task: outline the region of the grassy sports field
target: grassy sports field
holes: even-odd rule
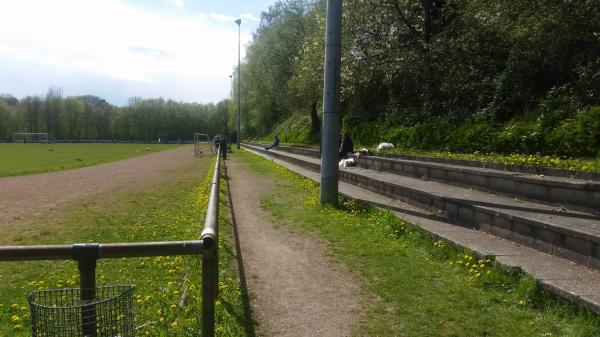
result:
[[[194,165],[171,172],[168,181],[149,186],[145,190],[133,192],[127,191],[113,193],[82,201],[9,224],[1,229],[0,245],[61,244],[75,242],[128,242],[190,240],[198,238],[204,218],[212,176],[213,160],[197,160]],[[201,274],[199,259],[195,257],[147,257],[149,258],[103,259],[98,261],[97,278],[98,285],[135,284],[135,296],[137,336],[199,336],[201,311],[199,282]],[[27,293],[36,290],[76,287],[78,283],[77,264],[71,261],[32,261],[28,262],[3,262],[0,266],[0,336],[31,336]],[[231,229],[231,220],[227,212],[220,212],[220,219],[222,234],[219,244],[223,246],[220,256],[220,297],[216,304],[216,322],[217,336],[249,336],[246,332],[251,323],[246,313],[235,272],[235,260],[228,240]],[[222,180],[221,192],[221,203],[227,205],[226,180]]]
[[[67,169],[96,165],[102,163],[120,160],[163,150],[172,149],[180,145],[160,144],[91,144],[87,143],[77,144],[23,144],[5,143],[0,145],[0,177],[57,171]]]

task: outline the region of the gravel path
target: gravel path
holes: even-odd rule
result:
[[[350,336],[353,325],[358,322],[358,310],[361,303],[358,286],[342,268],[331,263],[325,257],[325,251],[323,243],[311,237],[294,234],[275,228],[271,216],[262,210],[260,204],[261,197],[274,191],[275,184],[267,177],[254,173],[233,155],[227,162],[233,210],[237,226],[241,249],[238,254],[242,256],[245,276],[251,295],[251,307],[258,324],[258,335],[283,337],[322,336],[333,337]]]
[[[193,150],[189,147],[179,147],[173,150],[158,152],[138,157],[89,167],[42,174],[8,177],[0,178],[0,227],[37,213],[53,209],[68,202],[92,197],[98,195],[115,191],[132,191],[148,184],[163,181],[169,178],[169,171],[180,170],[194,163]]]

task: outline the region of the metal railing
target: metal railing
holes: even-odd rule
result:
[[[218,147],[204,227],[199,240],[159,242],[122,243],[98,244],[100,243],[62,245],[14,246],[0,246],[0,261],[57,260],[77,260],[80,277],[81,301],[92,300],[96,297],[96,263],[97,259],[112,258],[162,256],[185,255],[202,255],[202,337],[214,337],[215,311],[215,304],[218,288],[218,238],[219,232],[218,219],[219,209],[220,147]],[[95,311],[94,304],[82,306],[82,316],[81,324],[83,336],[96,337]]]

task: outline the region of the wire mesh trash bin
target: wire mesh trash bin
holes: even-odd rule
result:
[[[134,287],[130,285],[121,285],[119,286],[106,286],[83,290],[76,288],[34,291],[29,294],[29,304],[31,308],[32,337],[135,337],[135,329],[133,291]],[[89,301],[82,298],[91,298]]]

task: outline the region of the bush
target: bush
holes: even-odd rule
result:
[[[493,128],[488,123],[482,122],[468,122],[459,126],[450,132],[447,138],[447,144],[450,151],[469,152],[479,151],[488,152],[491,150],[490,145],[490,140],[492,136]]]
[[[414,138],[412,147],[423,150],[442,149],[446,147],[446,139],[449,132],[452,128],[452,125],[442,122],[429,122],[427,123],[417,124],[414,128]]]
[[[543,132],[545,132],[557,126],[562,121],[567,119],[574,118],[580,106],[578,99],[563,92],[565,90],[555,89],[550,91],[548,95],[539,105],[537,109],[537,112],[539,116],[538,121]]]
[[[594,107],[589,110],[578,114],[575,119],[571,119],[560,122],[558,126],[552,130],[550,134],[546,137],[546,141],[549,153],[560,155],[575,156],[600,156],[600,107]]]
[[[525,121],[513,121],[504,126],[492,139],[492,150],[496,152],[505,153],[539,153],[543,148],[543,137],[541,131],[540,126],[537,122]]]
[[[409,148],[414,147],[415,140],[415,136],[416,132],[414,127],[391,127],[387,129],[385,141],[390,142],[398,147]]]

